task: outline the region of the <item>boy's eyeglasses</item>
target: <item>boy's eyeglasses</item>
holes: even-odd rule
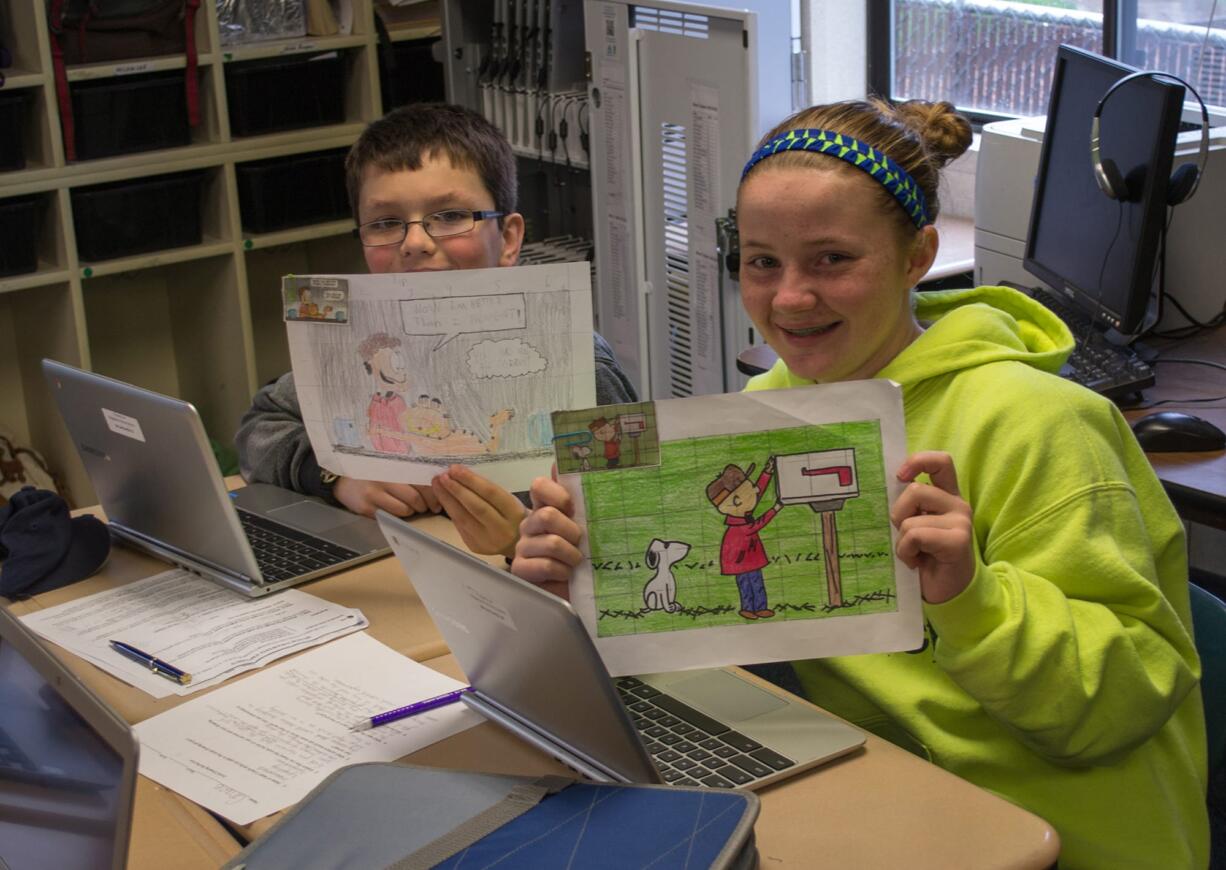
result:
[[[490,210],[476,211],[461,209],[449,209],[428,215],[420,220],[406,222],[398,219],[381,219],[362,224],[353,231],[353,235],[365,246],[382,246],[402,243],[406,237],[410,225],[419,224],[431,238],[437,239],[462,234],[472,230],[477,221],[504,217],[504,212]]]

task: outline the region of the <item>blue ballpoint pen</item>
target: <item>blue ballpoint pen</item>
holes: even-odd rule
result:
[[[388,711],[377,714],[352,726],[351,731],[364,731],[385,724],[403,719],[459,701],[466,694],[472,691],[471,686],[463,688]]]
[[[115,650],[126,657],[146,667],[153,672],[182,685],[188,685],[191,681],[191,675],[129,644],[112,639],[109,644]]]

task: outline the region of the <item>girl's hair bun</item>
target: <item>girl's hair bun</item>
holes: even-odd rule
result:
[[[939,166],[943,166],[966,152],[972,142],[972,129],[969,120],[947,101],[930,102],[919,100],[910,100],[897,105],[894,111],[899,120],[918,135],[924,143],[926,149]]]

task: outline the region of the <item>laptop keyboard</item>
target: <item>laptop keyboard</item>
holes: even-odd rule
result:
[[[276,522],[265,517],[239,508],[237,512],[244,532],[250,544],[263,577],[267,581],[278,581],[300,576],[358,557],[359,553]]]
[[[748,786],[777,772],[794,766],[796,762],[777,753],[676,699],[633,677],[622,677],[615,680],[620,699],[627,708],[647,750],[665,782],[673,785],[724,788]]]

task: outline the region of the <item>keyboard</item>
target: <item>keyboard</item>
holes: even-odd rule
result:
[[[1130,349],[1110,343],[1091,323],[1087,315],[1066,305],[1055,294],[1033,287],[1029,292],[1033,297],[1063,320],[1075,338],[1075,349],[1060,371],[1060,375],[1112,399],[1139,392],[1155,383],[1154,370]]]
[[[648,752],[666,783],[681,786],[703,786],[715,788],[745,787],[795,765],[795,761],[775,752],[680,701],[633,677],[622,677],[615,680],[616,687]]]
[[[300,576],[358,557],[359,553],[276,522],[265,517],[239,508],[238,513],[243,530],[250,544],[263,578],[267,581],[278,581]]]

